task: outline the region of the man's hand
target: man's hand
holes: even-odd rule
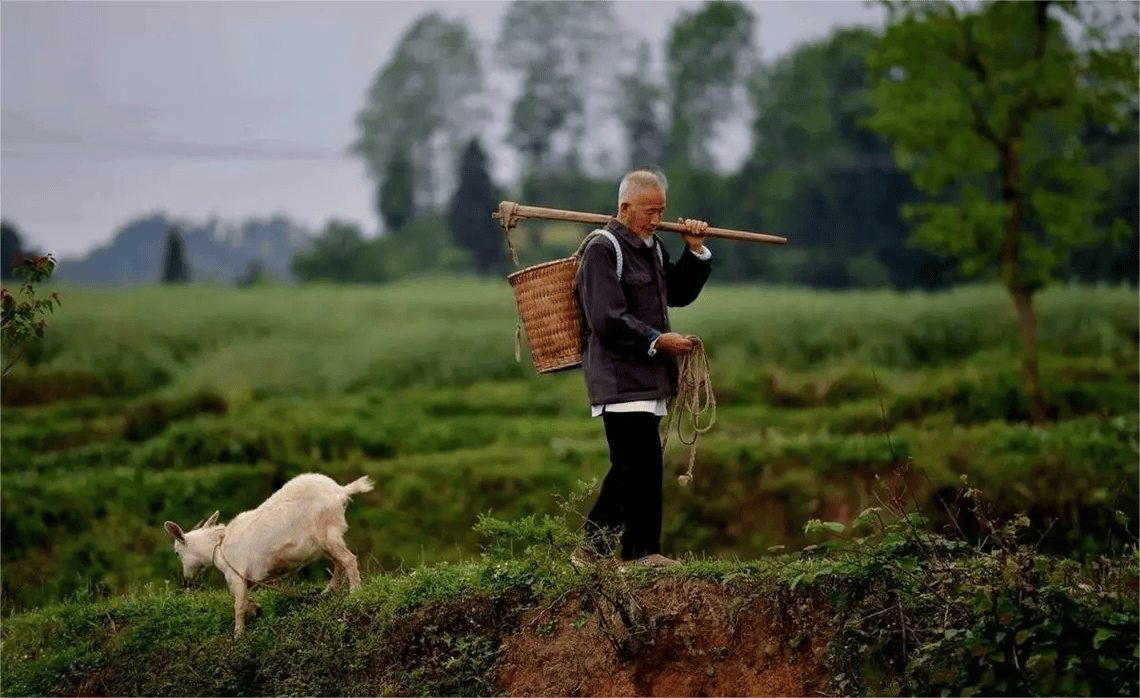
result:
[[[667,332],[660,335],[657,340],[655,347],[658,351],[663,351],[668,355],[674,357],[686,355],[693,351],[694,345],[692,341],[683,335],[675,332]]]
[[[685,226],[689,232],[682,235],[691,252],[695,254],[699,253],[704,246],[703,239],[705,232],[709,226],[707,222],[699,219],[689,219],[679,218],[678,223]]]

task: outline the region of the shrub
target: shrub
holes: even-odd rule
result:
[[[859,537],[824,541],[824,557],[793,563],[785,572],[793,584],[823,584],[843,615],[842,629],[828,647],[838,689],[846,694],[975,695],[1134,695],[1140,687],[1140,640],[1136,633],[1140,612],[1134,591],[1138,572],[1136,540],[1124,556],[1083,564],[1040,555],[1027,540],[1033,525],[1025,515],[1002,520],[991,517],[981,491],[963,484],[963,492],[990,535],[976,545],[930,533],[922,516],[907,512],[905,495],[863,512],[852,525]],[[815,521],[805,527],[809,533],[829,535],[846,530],[842,523]]]

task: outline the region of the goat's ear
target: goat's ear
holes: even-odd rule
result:
[[[184,543],[184,535],[183,531],[179,525],[170,521],[166,521],[164,525],[165,530],[174,538]]]
[[[208,527],[215,525],[220,514],[220,511],[215,511],[213,515],[212,514],[203,526]]]

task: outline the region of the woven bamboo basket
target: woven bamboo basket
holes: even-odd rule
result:
[[[581,366],[583,336],[581,310],[575,290],[575,278],[582,248],[573,256],[530,266],[508,275],[507,280],[514,290],[518,313],[524,328],[536,371],[541,374],[573,369]]]
[[[575,289],[575,279],[581,255],[588,242],[601,231],[596,230],[587,235],[573,256],[527,267],[508,275],[507,280],[514,289],[519,318],[525,330],[535,368],[541,374],[581,367],[583,342],[582,316]],[[523,205],[503,200],[491,217],[500,221],[512,260],[518,265],[518,256],[508,232],[518,221],[527,218],[559,220],[605,226],[612,216]],[[710,227],[702,234],[709,237],[784,245],[787,238],[766,234]],[[661,222],[657,229],[681,233],[688,232],[684,224]],[[516,356],[520,349],[516,332]],[[619,248],[618,270],[621,265]]]

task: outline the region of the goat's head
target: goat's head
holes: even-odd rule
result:
[[[212,565],[214,550],[224,533],[224,527],[215,526],[219,515],[217,511],[207,520],[199,523],[189,531],[185,531],[177,524],[167,520],[164,525],[165,530],[172,536],[174,549],[181,559],[184,577],[189,580],[197,577],[202,570]]]

